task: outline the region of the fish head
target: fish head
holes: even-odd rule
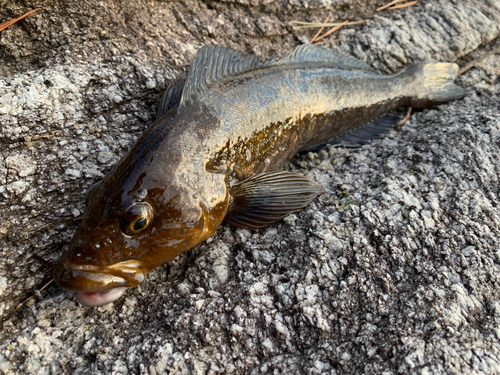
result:
[[[78,301],[87,306],[99,306],[113,301],[121,296],[126,289],[140,285],[150,271],[200,243],[215,232],[222,222],[229,204],[227,175],[208,173],[196,163],[190,162],[187,166],[184,158],[175,165],[171,162],[168,169],[169,173],[158,173],[157,169],[137,165],[133,168],[126,165],[130,160],[122,162],[126,167],[119,166],[89,193],[85,214],[70,246],[70,250],[61,257],[54,272],[54,280],[63,289],[76,292]]]
[[[145,241],[147,230],[154,218],[154,211],[152,202],[142,201],[132,202],[126,209],[122,204],[117,204],[119,199],[110,197],[108,193],[114,193],[107,181],[103,181],[92,189],[87,198],[87,207],[81,224],[70,245],[70,249],[60,259],[53,274],[56,282],[62,289],[77,292],[77,298],[82,304],[90,306],[98,306],[111,301],[121,296],[126,289],[140,284],[152,268],[151,264],[147,260],[140,257],[139,248]]]

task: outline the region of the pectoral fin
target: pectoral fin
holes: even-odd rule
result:
[[[280,220],[287,215],[299,211],[309,204],[318,196],[324,192],[323,187],[315,181],[300,174],[288,172],[274,172],[255,175],[233,186],[230,191],[231,199],[225,221],[235,226],[250,229],[259,229]]]

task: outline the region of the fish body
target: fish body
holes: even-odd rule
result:
[[[271,224],[289,213],[298,211],[324,191],[320,185],[301,175],[288,172],[278,172],[296,153],[333,139],[375,119],[395,108],[403,106],[424,107],[463,97],[467,92],[453,84],[457,69],[457,65],[444,63],[414,65],[397,74],[381,75],[362,62],[324,49],[308,45],[299,47],[290,55],[280,60],[262,63],[258,58],[220,47],[204,47],[195,57],[186,80],[178,82],[167,91],[162,102],[159,118],[145,132],[131,150],[89,194],[86,212],[69,251],[59,261],[54,274],[57,284],[64,289],[78,292],[78,300],[85,305],[98,306],[118,298],[125,289],[140,284],[150,270],[168,261],[203,241],[214,233],[224,220],[237,226],[255,229]]]

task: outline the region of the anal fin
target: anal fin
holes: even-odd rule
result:
[[[320,184],[313,180],[297,173],[287,172],[273,172],[255,175],[233,186],[230,191],[231,199],[225,221],[235,226],[250,229],[257,229],[262,228],[280,220],[289,214],[299,211],[309,204],[318,196],[324,192],[324,188]]]
[[[308,149],[306,152],[314,152],[324,148],[328,144],[339,147],[354,147],[352,148],[360,147],[388,132],[392,128],[396,126],[400,120],[400,117],[392,114],[387,114],[380,117],[332,139],[326,142]]]

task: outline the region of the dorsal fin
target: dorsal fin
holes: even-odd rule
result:
[[[201,94],[214,82],[222,78],[251,70],[258,67],[269,64],[260,62],[260,58],[256,56],[246,55],[238,51],[219,46],[205,46],[198,51],[190,67],[186,81],[181,101],[181,105],[190,99]]]
[[[170,83],[163,95],[160,101],[157,113],[156,119],[158,119],[171,111],[179,104],[182,94],[186,79],[184,78],[178,78]]]
[[[191,99],[201,94],[212,84],[220,79],[265,66],[291,64],[313,62],[327,62],[332,66],[341,68],[358,69],[372,72],[376,72],[369,65],[355,58],[317,46],[311,45],[301,45],[295,49],[292,53],[278,61],[274,59],[265,62],[261,62],[259,56],[248,55],[220,46],[206,46],[201,48],[196,55],[191,64],[180,103],[181,106]]]
[[[335,66],[342,67],[351,68],[375,72],[371,66],[353,57],[321,47],[316,46],[309,44],[305,44],[299,46],[291,53],[280,60],[277,64],[307,63],[308,62],[328,62]]]

